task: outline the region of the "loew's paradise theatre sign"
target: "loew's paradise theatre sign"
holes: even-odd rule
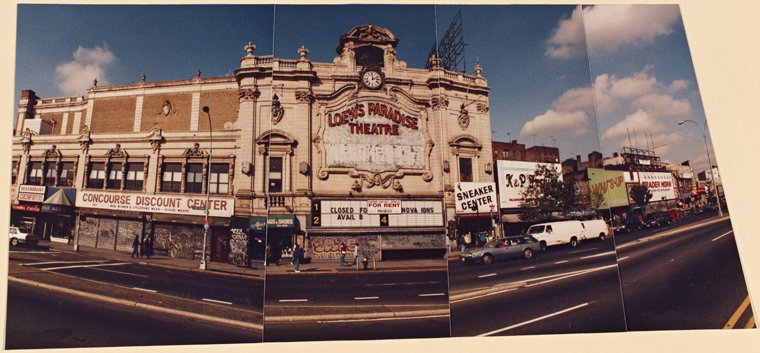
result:
[[[103,209],[119,211],[126,211],[173,214],[200,216],[205,216],[207,205],[205,196],[167,195],[153,195],[91,191],[84,190],[77,193],[76,198],[76,207]],[[209,198],[208,206],[209,216],[218,217],[231,217],[234,213],[234,201],[233,197],[213,196]]]

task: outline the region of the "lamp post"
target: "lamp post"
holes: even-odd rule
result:
[[[199,267],[202,271],[207,269],[206,255],[207,249],[207,239],[209,227],[209,223],[208,219],[209,215],[210,188],[211,184],[211,173],[212,143],[213,138],[212,133],[211,119],[208,106],[203,106],[202,109],[206,114],[208,119],[209,127],[209,152],[207,172],[207,183],[206,198],[205,209],[204,230],[203,237],[202,256],[201,261]]]
[[[682,120],[678,122],[678,125],[681,125],[687,122],[693,123],[699,127],[702,131],[703,138],[706,152],[708,160],[708,166],[710,170],[710,174],[712,178],[713,183],[716,184],[714,190],[715,195],[717,204],[718,204],[719,216],[723,217],[723,214],[720,197],[718,191],[710,155],[706,137],[706,120],[704,125],[701,125],[695,121],[688,119],[686,120]]]

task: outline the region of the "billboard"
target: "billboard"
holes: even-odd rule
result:
[[[593,205],[598,209],[603,209],[613,207],[627,206],[629,203],[624,174],[622,171],[613,171],[596,168],[588,168],[587,171],[589,180],[588,184],[591,195],[596,194],[602,196],[602,201],[600,205]]]
[[[675,184],[671,173],[663,172],[639,172],[638,175],[640,184],[647,186],[652,195],[651,201],[671,200],[676,199]]]
[[[498,211],[497,206],[497,197],[495,183],[491,182],[457,182],[454,186],[456,214],[486,214]]]
[[[129,211],[205,216],[206,196],[168,195],[154,195],[83,190],[76,194],[76,207]],[[220,217],[231,217],[234,212],[234,198],[214,195],[210,199],[208,203],[209,216]]]
[[[523,201],[522,194],[525,188],[527,188],[535,172],[539,166],[545,166],[555,169],[559,179],[562,175],[561,170],[561,164],[557,163],[546,163],[519,161],[502,160],[497,160],[497,182],[499,197],[499,207],[504,208],[519,208],[522,201]]]

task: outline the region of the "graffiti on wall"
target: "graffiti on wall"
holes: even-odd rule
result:
[[[245,233],[242,229],[236,228],[231,229],[229,258],[231,263],[237,266],[243,266],[247,267],[249,263],[248,254],[249,239],[249,235]]]
[[[382,248],[387,250],[388,249],[431,249],[446,248],[446,236],[443,234],[432,234],[430,235],[386,235],[382,236]]]
[[[372,235],[370,236],[350,236],[346,237],[326,236],[316,236],[311,239],[311,247],[309,250],[311,256],[315,259],[339,259],[340,255],[340,247],[341,243],[345,243],[349,248],[348,253],[353,254],[353,244],[359,242],[361,256],[366,256],[370,258],[374,258],[379,257],[379,236]]]

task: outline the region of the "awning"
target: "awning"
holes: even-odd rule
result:
[[[297,218],[291,214],[273,214],[266,216],[253,216],[249,218],[249,229],[256,231],[265,231],[264,225],[269,229],[293,229],[297,228]]]
[[[41,206],[41,212],[46,213],[68,213],[73,212],[73,204],[70,198],[67,194],[67,189],[60,188],[56,191],[43,202]],[[76,190],[71,187],[68,193],[75,194]],[[53,188],[50,188],[52,192]]]

